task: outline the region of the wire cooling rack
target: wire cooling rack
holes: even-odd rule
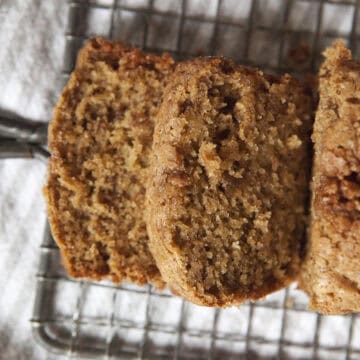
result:
[[[72,280],[67,277],[60,263],[59,252],[47,227],[42,245],[40,266],[37,277],[37,292],[32,323],[35,338],[52,353],[68,358],[141,359],[261,359],[276,358],[293,359],[360,359],[360,317],[354,314],[345,316],[322,316],[306,310],[307,298],[293,286],[254,304],[247,303],[237,308],[219,310],[195,306],[171,295],[168,291],[158,292],[149,286],[139,287],[129,284],[118,286],[105,282],[98,283]],[[96,35],[123,40],[154,52],[168,51],[178,59],[199,55],[223,55],[231,57],[241,63],[259,66],[268,71],[288,71],[301,76],[318,68],[321,50],[336,37],[343,37],[355,56],[359,56],[360,26],[360,1],[282,0],[165,1],[153,0],[92,0],[86,1],[70,1],[64,65],[62,75],[65,82],[73,68],[78,49],[88,37]]]

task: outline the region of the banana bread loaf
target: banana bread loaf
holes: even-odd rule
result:
[[[312,208],[310,238],[308,252],[299,285],[310,295],[310,308],[326,314],[337,314],[360,311],[360,122],[360,62],[352,59],[351,53],[340,40],[324,52],[325,60],[320,69],[319,88],[320,99],[315,121],[312,139],[314,143],[315,153],[312,186]]]

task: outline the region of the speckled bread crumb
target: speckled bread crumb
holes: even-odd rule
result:
[[[300,285],[310,296],[310,308],[326,314],[337,314],[360,311],[360,147],[360,62],[352,59],[350,52],[341,41],[337,41],[323,53],[326,59],[321,67],[319,86],[320,99],[314,126],[313,140],[315,149],[314,169],[312,183],[312,217],[308,255],[304,264]]]
[[[305,210],[308,196],[309,167],[309,137],[312,121],[312,97],[299,83],[287,75],[278,78],[268,76],[257,70],[238,66],[222,58],[203,58],[179,64],[168,83],[155,127],[152,160],[147,192],[147,222],[151,250],[164,279],[176,293],[197,304],[212,306],[227,306],[237,304],[249,299],[254,300],[285,286],[295,278],[299,271],[304,241]]]
[[[70,275],[74,277],[84,277],[97,280],[110,276],[115,283],[127,279],[139,284],[150,282],[159,287],[163,286],[163,281],[148,248],[148,239],[143,215],[148,162],[151,147],[154,123],[154,115],[161,100],[167,74],[172,71],[174,62],[169,55],[157,56],[101,39],[94,39],[87,43],[79,54],[76,67],[58,103],[49,130],[49,147],[51,152],[47,184],[44,190],[52,232],[62,254],[63,260]]]

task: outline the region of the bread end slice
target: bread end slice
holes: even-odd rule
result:
[[[313,139],[315,152],[312,185],[311,225],[309,246],[299,285],[307,292],[310,298],[309,308],[325,314],[338,314],[360,311],[360,149],[360,62],[352,59],[351,52],[347,49],[342,41],[338,40],[324,52],[325,60],[320,69],[319,80],[319,104],[314,125]]]

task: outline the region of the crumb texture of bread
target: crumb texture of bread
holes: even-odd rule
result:
[[[154,127],[154,116],[161,100],[167,74],[172,71],[174,63],[169,54],[158,56],[144,53],[137,49],[129,48],[120,43],[114,43],[98,38],[89,41],[79,53],[75,70],[63,92],[55,110],[54,118],[49,126],[49,148],[51,153],[47,183],[44,190],[52,232],[62,254],[63,260],[70,275],[74,277],[83,277],[97,280],[109,277],[115,282],[130,280],[138,284],[150,282],[159,287],[164,285],[148,246],[148,237],[143,216],[145,196],[145,188]]]
[[[350,312],[360,312],[360,123],[360,62],[353,60],[351,54],[342,41],[337,41],[324,52],[325,60],[320,69],[319,86],[319,103],[314,125],[313,139],[315,152],[312,185],[312,199],[310,239],[307,258],[304,262],[300,285],[310,296],[309,308],[327,314],[338,314]]]
[[[312,98],[310,92],[289,76],[276,77],[268,76],[257,70],[239,66],[222,58],[201,58],[179,64],[170,76],[155,126],[152,158],[147,193],[147,223],[151,249],[163,278],[174,291],[188,300],[201,305],[222,307],[238,304],[246,300],[255,300],[287,285],[295,278],[299,271],[304,245],[310,157],[309,139],[312,123]]]

